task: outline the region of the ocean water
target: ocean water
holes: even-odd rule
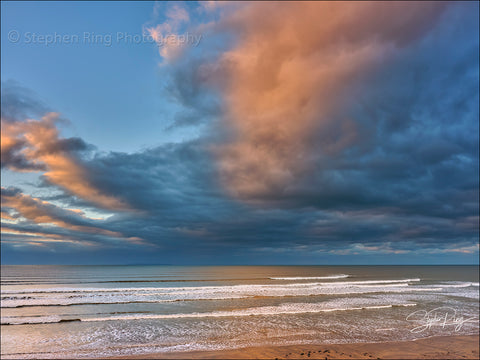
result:
[[[23,266],[3,265],[1,269],[1,358],[81,358],[196,350],[228,349],[248,346],[363,342],[417,339],[429,336],[479,334],[479,289],[478,266],[203,266],[199,267],[153,266]]]

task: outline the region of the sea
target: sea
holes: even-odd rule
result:
[[[85,358],[203,350],[220,350],[256,346],[401,341],[441,335],[466,335],[479,333],[479,266],[95,266],[1,265],[1,358]]]

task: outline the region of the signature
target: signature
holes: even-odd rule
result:
[[[413,333],[419,333],[436,326],[443,328],[450,326],[454,326],[454,331],[459,331],[466,322],[477,322],[479,321],[478,317],[465,317],[457,313],[456,309],[449,307],[439,307],[429,311],[425,310],[419,310],[412,313],[407,316],[405,320],[417,323],[421,322],[421,325],[409,330]]]

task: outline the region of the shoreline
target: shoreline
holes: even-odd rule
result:
[[[436,336],[412,340],[375,343],[318,344],[251,347],[223,350],[192,351],[156,353],[133,355],[128,355],[109,357],[109,359],[445,359],[479,359],[479,334],[475,335],[460,335]]]

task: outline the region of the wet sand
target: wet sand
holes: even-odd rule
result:
[[[400,342],[368,343],[304,345],[299,345],[267,347],[256,347],[217,351],[200,351],[150,354],[118,357],[115,359],[479,359],[479,335],[470,336],[448,336],[436,337]]]

